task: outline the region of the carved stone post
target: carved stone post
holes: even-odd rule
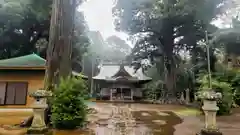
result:
[[[111,87],[110,92],[110,101],[113,101],[113,89]]]
[[[185,103],[188,105],[190,102],[190,90],[188,89],[186,89],[186,96]]]
[[[32,106],[33,110],[33,120],[31,126],[27,131],[27,134],[42,134],[48,132],[48,129],[45,123],[44,118],[45,118],[44,115],[45,109],[48,107],[47,102],[47,97],[51,96],[53,94],[49,91],[42,90],[38,90],[30,94],[30,97],[33,97],[35,101]]]
[[[205,114],[205,129],[217,130],[215,129],[217,129],[216,120],[216,114],[219,109],[217,106],[217,105],[216,101],[206,100],[204,100],[204,104],[202,108]]]
[[[204,92],[202,95],[203,102],[204,104],[202,108],[204,112],[205,116],[205,126],[203,130],[202,128],[200,135],[222,135],[222,134],[217,127],[216,118],[216,114],[219,109],[217,106],[217,99],[221,98],[221,93],[217,93],[210,91],[212,92]]]
[[[181,91],[180,103],[183,104],[185,103],[184,93],[182,92]]]

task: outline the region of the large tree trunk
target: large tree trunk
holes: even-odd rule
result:
[[[168,99],[169,103],[176,103],[177,101],[176,85],[176,69],[175,64],[169,57],[168,62],[167,66],[168,64],[166,79],[165,79],[167,91],[167,95],[166,95],[167,97],[166,98]]]
[[[176,102],[177,98],[176,91],[175,92],[176,84],[176,69],[175,64],[176,64],[173,58],[174,54],[173,52],[174,46],[174,28],[172,23],[171,25],[171,21],[170,19],[168,20],[163,20],[165,21],[162,23],[166,23],[166,24],[162,26],[169,26],[165,28],[164,28],[166,32],[164,34],[163,39],[165,55],[165,61],[166,65],[167,73],[165,80],[167,90],[167,94],[166,97],[169,102],[169,103]]]
[[[71,65],[72,47],[72,41],[74,29],[74,23],[76,8],[76,0],[53,0],[52,12],[50,30],[49,42],[47,50],[47,69],[45,75],[45,89],[52,90],[53,90],[54,86],[58,84],[60,80],[60,78],[65,78],[71,75],[72,69]],[[47,119],[46,121],[50,122],[51,108],[51,104],[49,104],[49,106],[45,114]]]
[[[166,65],[167,73],[165,80],[167,91],[166,93],[167,103],[171,103],[176,101],[177,97],[175,89],[176,85],[176,73],[175,68],[176,70],[175,63],[175,62],[173,58],[174,54],[174,38],[175,40],[174,34],[175,22],[174,15],[172,18],[171,15],[169,16],[163,20],[163,22],[162,26],[163,26],[162,30],[164,31],[163,36],[163,40],[165,57],[165,61]],[[163,0],[164,6],[164,10],[165,14],[169,14],[169,12],[172,8],[173,5],[178,1],[174,0]]]
[[[45,75],[45,81],[44,88],[47,90],[53,90],[54,86],[58,84],[60,78],[64,78],[69,76],[70,74],[71,76],[72,69],[71,64],[72,46],[72,42],[74,26],[74,21],[76,9],[76,0],[53,0],[52,8],[52,12],[50,28],[49,42],[47,50],[47,67]],[[45,120],[46,124],[50,124],[51,106],[49,103],[49,107],[46,109],[45,114]],[[20,124],[20,126],[24,127],[29,126],[31,125],[33,117],[30,117],[25,121]]]
[[[72,46],[72,42],[74,26],[74,21],[76,9],[76,0],[53,0],[52,13],[51,21],[50,30],[49,42],[47,50],[47,68],[45,76],[45,89],[50,89],[54,86],[52,85],[58,84],[60,78],[64,78],[70,75],[72,70],[71,64]]]

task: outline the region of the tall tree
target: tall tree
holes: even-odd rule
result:
[[[19,0],[21,1],[16,0],[13,0],[9,1],[4,1],[0,7],[0,42],[0,59],[15,57],[33,53],[37,51],[35,45],[39,38],[46,38],[47,36],[48,31],[49,27],[49,23],[48,16],[46,16],[43,18],[38,18],[36,13],[33,7],[32,8],[34,0]],[[47,11],[48,10],[48,6],[45,5],[45,10]],[[47,4],[47,1],[44,2]],[[41,7],[41,5],[38,6]]]
[[[211,41],[213,47],[220,48],[224,48],[226,53],[226,56],[224,56],[228,59],[225,59],[225,62],[227,62],[226,60],[231,60],[233,65],[239,67],[239,64],[238,64],[240,52],[239,49],[235,49],[238,48],[240,45],[240,21],[238,16],[232,18],[232,24],[230,28],[224,28],[219,30],[213,34],[213,38]]]
[[[119,37],[115,36],[111,36],[107,38],[106,41],[107,46],[104,52],[104,54],[108,54],[104,57],[106,57],[106,60],[111,61],[120,61],[118,62],[125,60],[127,55],[130,54],[131,48],[126,42],[127,41],[125,41]],[[119,55],[116,55],[117,54]]]
[[[38,0],[10,0],[8,1],[2,1],[0,8],[0,50],[0,59],[2,59],[21,56],[33,53],[33,52],[39,54],[41,57],[46,58],[46,50],[49,38],[50,19],[51,19],[52,0],[36,1]],[[88,29],[87,29],[83,13],[76,10],[76,15],[74,31],[73,42],[72,49],[73,47],[72,60],[72,66],[74,70],[80,72],[82,68],[82,64],[81,62],[82,56],[87,50],[89,43],[88,38],[86,34]],[[76,7],[82,2],[78,0]]]
[[[183,50],[195,51],[194,47],[196,47],[199,41],[204,41],[205,30],[214,31],[216,28],[209,24],[217,15],[221,13],[223,8],[226,4],[226,0],[215,0],[211,1],[207,0],[152,0],[119,0],[116,5],[113,11],[116,18],[116,23],[117,29],[127,32],[135,37],[139,38],[138,39],[134,48],[133,54],[140,58],[159,57],[162,59],[166,75],[166,79],[165,80],[168,91],[168,97],[174,99],[176,95],[175,91],[176,81],[176,70],[178,67],[177,57],[180,51]]]
[[[217,31],[212,35],[215,37],[211,40],[215,47],[222,47],[222,46],[226,48],[227,53],[232,54],[239,55],[240,53],[240,51],[237,49],[235,48],[239,47],[240,43],[240,20],[238,16],[232,18],[232,24],[230,28],[224,28]]]
[[[51,14],[51,10],[52,0],[46,0],[42,1],[34,0],[11,0],[2,2],[0,8],[0,50],[0,59],[2,59],[20,56],[30,54],[34,52],[40,55],[41,57],[46,58],[46,50],[48,42],[49,37],[49,33]],[[72,62],[73,69],[80,72],[81,68],[81,60],[82,54],[86,53],[89,42],[87,35],[87,31],[88,31],[84,16],[82,12],[76,11],[75,27],[74,32]],[[77,5],[81,4],[79,0]]]
[[[76,0],[72,0],[68,1],[64,0],[53,0],[51,21],[50,30],[49,42],[47,50],[47,68],[45,78],[45,88],[50,89],[48,88],[52,88],[52,85],[58,83],[61,77],[65,78],[71,74],[72,70],[71,63],[73,35],[74,29],[74,23],[76,8]]]

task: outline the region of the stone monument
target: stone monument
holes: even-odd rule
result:
[[[184,104],[185,103],[184,92],[181,92],[180,101],[181,104]]]
[[[191,90],[187,89],[184,91],[186,92],[186,96],[185,103],[188,105],[190,102],[190,91]]]
[[[217,93],[213,91],[205,91],[199,94],[199,99],[200,97],[203,101],[203,105],[204,104],[202,108],[204,112],[205,116],[205,125],[204,129],[202,129],[200,134],[196,134],[199,135],[222,135],[222,134],[217,127],[216,120],[216,114],[219,109],[217,106],[217,100],[221,98],[223,98],[222,97],[221,93]]]
[[[47,97],[53,96],[51,95],[53,94],[49,91],[43,90],[38,90],[34,92],[29,94],[30,97],[34,98],[35,101],[34,102],[32,106],[33,110],[33,120],[31,126],[27,131],[27,134],[43,134],[48,132],[48,129],[45,123],[44,118],[44,113],[46,108],[48,107],[47,102]]]

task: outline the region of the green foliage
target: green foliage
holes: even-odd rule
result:
[[[221,29],[217,31],[213,34],[213,38],[211,41],[212,45],[217,48],[223,48],[225,49],[225,53],[230,56],[233,55],[239,55],[240,53],[239,49],[235,49],[239,47],[240,43],[239,36],[240,38],[240,21],[238,16],[232,18],[232,27],[230,28]],[[231,84],[233,88],[234,100],[236,104],[240,105],[240,82],[239,84],[240,78],[240,72],[236,70],[232,69],[230,70],[229,70],[218,73],[217,78],[222,81],[225,81]]]
[[[195,74],[193,71],[194,67],[197,67],[195,66],[190,66],[190,64],[186,62],[187,63],[184,63],[180,64],[179,68],[178,69],[176,83],[177,88],[178,92],[182,92],[187,89],[192,90],[194,90],[194,86],[196,82],[194,81],[196,81]]]
[[[165,0],[167,1],[155,0],[150,1],[144,0],[122,0],[118,1],[113,11],[116,18],[116,25],[117,29],[130,33],[134,37],[138,37],[136,44],[133,51],[134,55],[138,55],[146,57],[150,54],[156,56],[159,52],[164,56],[169,54],[173,55],[179,51],[183,47],[185,47],[191,51],[195,51],[196,44],[204,38],[205,30],[209,31],[214,32],[217,28],[209,24],[213,18],[220,14],[227,1],[225,0],[219,0],[209,1],[205,0],[201,1],[195,0],[183,0],[173,1]],[[173,42],[174,39],[178,39],[178,42]],[[168,55],[166,58],[168,57],[173,57]],[[169,41],[168,43],[165,41]],[[193,47],[194,49],[190,49]]]
[[[52,114],[51,118],[54,128],[61,129],[73,129],[75,128],[84,126],[85,120],[86,122],[87,107],[84,103],[84,101],[86,86],[83,80],[81,79],[77,79],[70,77],[69,77],[65,79],[61,79],[60,82],[59,86],[55,89],[53,95],[54,95],[51,102],[52,106]]]
[[[148,99],[152,99],[156,100],[158,99],[160,94],[164,87],[164,83],[163,80],[162,82],[163,78],[161,78],[162,73],[158,71],[156,65],[152,66],[154,67],[149,68],[146,72],[147,76],[151,77],[152,79],[152,81],[146,84],[144,88],[144,97]]]
[[[214,38],[211,41],[214,46],[218,48],[223,46],[228,54],[234,54],[239,55],[240,53],[239,49],[235,49],[238,48],[240,45],[240,19],[237,15],[237,17],[232,18],[232,27],[230,28],[221,29],[217,31],[213,34]]]
[[[233,101],[233,96],[231,84],[230,84],[226,82],[213,81],[212,85],[214,90],[215,88],[216,90],[216,92],[221,92],[223,96],[222,101],[221,99],[218,103],[219,109],[218,113],[219,115],[230,114]]]
[[[163,83],[161,80],[156,80],[158,81],[154,81],[148,84],[146,84],[143,93],[144,91],[144,96],[146,99],[150,99],[157,100],[159,97],[161,93],[161,92],[163,89],[164,84]]]
[[[237,105],[240,105],[240,89],[236,89],[236,91],[234,93],[234,100]]]
[[[240,105],[240,72],[238,71],[235,72],[237,73],[236,76],[232,79],[231,84],[232,82],[232,86],[234,89],[234,100],[237,105]]]
[[[141,59],[145,59],[151,57],[153,62],[156,63],[155,58],[162,57],[166,71],[166,84],[168,91],[172,91],[176,85],[176,70],[178,67],[178,59],[175,57],[178,56],[182,50],[190,50],[191,55],[195,55],[194,60],[196,59],[199,52],[197,49],[200,41],[204,42],[206,29],[209,33],[216,32],[217,28],[211,24],[212,21],[216,16],[221,14],[226,4],[230,0],[216,0],[212,1],[204,0],[199,1],[199,0],[152,0],[118,0],[113,10],[114,14],[116,17],[116,28],[119,30],[124,31],[132,35],[135,45],[132,52],[135,61],[140,61]]]
[[[120,62],[125,59],[128,54],[130,53],[131,49],[131,47],[125,42],[127,41],[125,41],[120,38],[116,36],[111,36],[106,39],[107,46],[108,45],[105,50],[104,52],[105,56],[104,60],[107,61],[111,61],[109,62],[113,61]],[[117,54],[119,55],[116,55]]]
[[[232,88],[232,92],[234,97],[234,100],[236,104],[240,105],[240,72],[238,70],[234,69],[226,69],[228,70],[223,70],[225,71],[215,73],[214,76],[217,80],[224,82],[226,82],[230,84]]]
[[[218,110],[217,114],[219,115],[230,114],[233,101],[233,97],[232,88],[231,84],[225,81],[222,81],[218,79],[214,78],[212,78],[212,89],[216,91],[216,92],[220,92],[222,95],[223,96],[221,100],[218,101],[219,112]],[[208,90],[209,88],[209,86],[208,75],[203,75],[203,76],[199,78],[199,83],[201,84],[199,90],[200,91]]]
[[[46,50],[48,42],[49,35],[50,19],[51,12],[52,0],[5,0],[1,3],[0,1],[0,40],[1,38],[0,45],[0,59],[15,57],[30,54],[34,52],[40,54],[44,59],[46,56]],[[86,34],[87,28],[84,16],[82,12],[76,11],[75,27],[74,32],[73,44],[72,63],[73,67],[75,71],[79,71],[80,68],[75,69],[75,67],[79,67],[83,54],[88,50],[86,49],[90,43]]]

